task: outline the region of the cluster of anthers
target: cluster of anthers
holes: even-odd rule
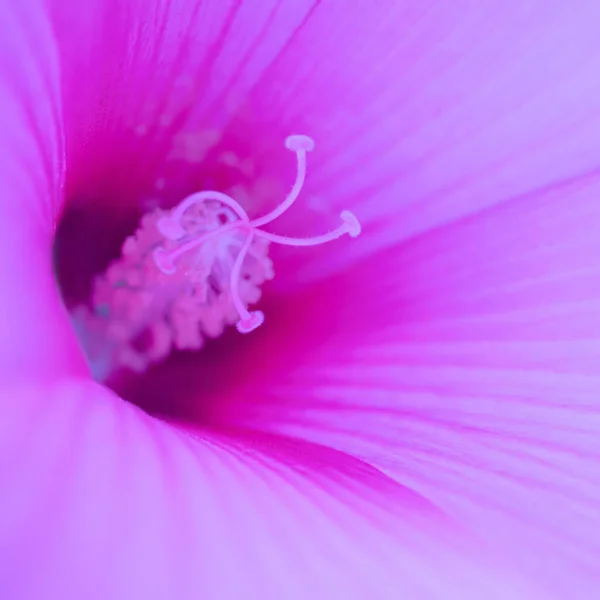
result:
[[[200,349],[205,336],[215,337],[221,334],[225,326],[235,323],[239,333],[250,333],[264,322],[262,311],[249,311],[247,306],[259,300],[261,283],[273,277],[272,264],[267,254],[270,242],[294,246],[314,246],[336,239],[345,234],[355,237],[361,232],[359,222],[349,210],[341,213],[342,224],[332,232],[311,238],[292,238],[265,232],[261,227],[275,220],[293,204],[302,189],[306,172],[306,153],[314,148],[314,140],[302,134],[286,138],[286,147],[297,155],[297,176],[292,189],[281,205],[264,216],[251,220],[241,205],[226,194],[214,191],[204,191],[191,195],[170,211],[156,210],[143,217],[139,229],[123,243],[121,258],[111,264],[105,273],[94,280],[91,309],[80,307],[74,315],[77,327],[83,329],[88,340],[88,356],[92,365],[99,355],[114,368],[120,366],[142,372],[151,364],[166,358],[174,346],[180,350]]]

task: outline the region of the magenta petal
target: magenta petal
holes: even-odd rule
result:
[[[108,207],[122,209],[122,202],[138,201],[161,191],[165,182],[160,172],[166,161],[181,160],[190,172],[199,171],[207,153],[223,137],[224,129],[266,70],[290,40],[314,7],[311,0],[302,0],[291,3],[229,0],[176,0],[172,2],[137,0],[125,3],[118,0],[93,0],[72,6],[59,0],[48,0],[61,55],[65,112],[67,116],[67,153],[72,171],[68,177],[68,188],[78,194],[100,200]],[[198,190],[188,189],[183,195],[169,200],[177,203],[183,196]],[[278,150],[283,140],[284,136],[276,141]],[[249,138],[247,144],[251,149],[255,142]]]
[[[335,479],[311,474],[213,434],[192,439],[139,412],[94,383],[71,381],[54,386],[14,388],[8,391],[0,432],[0,478],[4,484],[0,517],[0,587],[6,600],[26,598],[97,599],[197,600],[199,593],[214,600],[336,598],[360,599],[409,597],[436,600],[440,598],[539,600],[537,595],[468,546],[438,520],[428,524],[417,516],[381,510],[356,496],[354,507],[336,488]],[[7,459],[19,455],[19,464]]]
[[[579,1],[576,12],[564,4],[535,0],[526,4],[483,1],[459,7],[451,0],[432,2],[380,2],[377,10],[339,10],[336,2],[323,2],[254,92],[255,101],[268,108],[274,122],[300,122],[317,143],[307,194],[323,212],[350,208],[364,225],[361,239],[297,261],[290,251],[290,277],[274,281],[282,290],[298,282],[323,278],[381,249],[532,191],[585,174],[598,167],[600,152],[599,117],[600,111],[600,42],[596,26],[600,19],[600,8],[595,0]],[[283,93],[279,82],[288,80],[293,77]]]
[[[238,370],[247,374],[247,383],[214,407],[218,418],[326,444],[360,458],[377,467],[503,548],[520,569],[547,583],[562,597],[594,598],[600,588],[596,563],[600,550],[600,477],[597,466],[600,459],[600,262],[600,203],[600,178],[596,175],[512,201],[422,236],[395,249],[374,256],[355,269],[289,301],[288,307],[261,342]]]
[[[108,205],[160,190],[165,180],[157,174],[160,165],[174,154],[200,170],[207,154],[223,137],[243,145],[249,161],[256,167],[292,131],[301,131],[316,139],[307,190],[309,227],[315,227],[315,214],[328,226],[344,208],[354,210],[365,231],[354,243],[327,249],[312,260],[303,258],[302,279],[314,280],[401,240],[503,202],[514,196],[593,169],[600,149],[592,124],[600,108],[600,88],[596,78],[599,43],[594,25],[599,15],[595,0],[582,0],[577,11],[535,0],[525,7],[484,2],[459,11],[452,0],[411,5],[385,0],[374,10],[340,9],[336,2],[188,1],[167,2],[95,0],[76,7],[54,0],[50,4],[62,62],[68,157],[73,166],[68,185],[79,193],[96,194]],[[278,284],[285,288],[291,282],[278,276]],[[261,199],[249,198],[249,208]]]
[[[85,365],[59,296],[53,275],[51,250],[54,223],[59,209],[64,165],[62,130],[59,108],[58,69],[54,44],[49,25],[43,14],[33,9],[34,2],[27,2],[2,10],[2,44],[0,78],[0,127],[3,139],[0,148],[0,186],[3,192],[0,207],[0,369],[0,382],[7,378],[56,377],[66,373],[85,373]]]

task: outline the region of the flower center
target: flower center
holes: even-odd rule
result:
[[[314,246],[334,240],[345,234],[355,237],[360,234],[360,224],[350,211],[341,212],[342,223],[336,230],[310,238],[292,238],[267,232],[260,228],[275,220],[292,206],[300,194],[306,174],[306,154],[315,147],[311,138],[301,135],[287,137],[286,147],[297,156],[297,176],[291,191],[280,205],[264,216],[251,220],[241,205],[228,195],[215,191],[203,191],[191,195],[170,211],[157,209],[144,216],[137,231],[123,242],[121,257],[110,264],[107,270],[94,280],[90,306],[79,306],[72,313],[95,377],[102,381],[118,368],[127,368],[142,373],[152,364],[163,360],[174,350],[198,350],[203,346],[205,337],[218,337],[228,325],[235,324],[239,333],[250,333],[264,322],[264,314],[258,310],[251,311],[247,308],[259,300],[263,282],[273,277],[273,268],[267,252],[270,243],[298,246]]]

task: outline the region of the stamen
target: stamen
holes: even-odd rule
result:
[[[216,200],[231,208],[239,219],[185,242],[171,252],[167,252],[161,247],[156,248],[153,253],[155,264],[162,273],[169,275],[176,273],[177,269],[174,261],[188,252],[204,244],[211,239],[239,228],[247,230],[248,234],[235,260],[230,277],[230,288],[231,298],[240,318],[237,324],[237,330],[244,334],[252,331],[263,323],[264,315],[261,311],[249,312],[241,300],[239,292],[239,278],[241,267],[255,236],[276,243],[292,246],[310,246],[319,245],[336,239],[347,233],[352,237],[357,237],[361,231],[360,224],[354,214],[346,210],[341,213],[342,225],[332,232],[311,238],[292,238],[262,231],[259,227],[273,221],[289,209],[298,197],[303,186],[306,174],[306,153],[314,150],[314,142],[310,137],[302,135],[292,135],[287,138],[285,144],[287,148],[295,152],[297,157],[297,176],[291,191],[282,203],[268,214],[250,221],[247,214],[235,200],[220,192],[207,191],[194,194],[183,201],[167,216],[158,220],[157,228],[164,237],[172,241],[178,241],[185,237],[187,232],[182,223],[183,214],[194,205],[211,200]]]

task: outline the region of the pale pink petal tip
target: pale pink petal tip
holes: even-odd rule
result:
[[[171,218],[167,217],[163,217],[157,221],[157,228],[160,233],[166,238],[172,240],[177,240],[181,238],[185,235],[185,230],[178,222]]]
[[[285,145],[288,149],[295,152],[303,150],[304,151],[309,152],[313,150],[315,146],[313,139],[308,136],[304,135],[291,135],[286,138]]]
[[[361,234],[361,226],[358,220],[354,214],[351,211],[345,210],[340,215],[342,220],[347,227],[347,231],[350,236],[354,238]]]
[[[160,271],[168,275],[176,273],[176,268],[174,264],[170,255],[161,247],[154,249],[153,254],[154,262]]]
[[[239,320],[236,325],[236,329],[241,333],[245,334],[253,331],[259,327],[264,323],[264,313],[261,311],[254,311],[249,313],[249,318]]]

